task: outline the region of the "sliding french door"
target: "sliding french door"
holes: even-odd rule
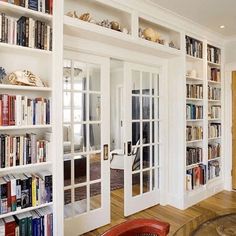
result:
[[[124,210],[125,216],[127,216],[157,204],[160,202],[159,179],[160,170],[159,169],[159,129],[160,125],[159,114],[159,73],[158,69],[142,65],[138,65],[129,63],[124,63],[124,105],[125,109],[124,120],[125,160],[124,183]]]
[[[65,231],[64,235],[72,236],[76,236],[110,223],[110,164],[108,159],[109,151],[109,139],[110,141],[109,120],[110,116],[109,109],[109,59],[85,54],[69,52],[64,52],[64,69],[63,67],[64,86],[63,92],[64,96],[64,105],[63,103],[64,118],[63,129],[64,133],[63,137],[64,141],[64,203]]]

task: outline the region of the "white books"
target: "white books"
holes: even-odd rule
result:
[[[21,100],[21,95],[16,95],[16,103],[15,107],[16,113],[15,111],[16,117],[16,124],[17,126],[21,126],[22,122],[20,121],[22,121],[21,117],[22,119],[21,115],[22,111]]]
[[[20,236],[20,232],[19,227],[18,225],[15,230],[15,236]]]
[[[48,24],[47,29],[47,50],[51,49],[50,48],[50,27]]]
[[[34,48],[35,46],[35,20],[31,18],[29,18],[29,46],[30,48]]]
[[[192,176],[190,174],[186,174],[186,190],[188,191],[192,190]]]
[[[46,6],[45,5],[45,0],[42,0],[42,12],[45,13]]]
[[[15,177],[11,174],[9,175],[8,175],[11,182],[11,196],[16,196],[16,181]]]
[[[20,136],[20,153],[19,157],[20,161],[20,165],[23,165],[23,161],[24,151],[24,137],[22,136]]]
[[[28,0],[25,0],[25,8],[28,8]]]

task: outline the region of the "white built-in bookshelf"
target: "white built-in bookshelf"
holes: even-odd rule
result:
[[[0,170],[1,188],[5,183],[10,185],[11,191],[7,190],[7,198],[16,197],[16,203],[19,199],[19,206],[13,207],[15,200],[7,201],[7,210],[3,212],[3,202],[1,202],[0,220],[10,216],[15,216],[35,210],[42,211],[49,211],[53,212],[54,200],[53,186],[51,190],[52,198],[43,200],[40,194],[36,195],[36,191],[45,191],[39,186],[39,182],[44,178],[39,176],[45,172],[48,176],[53,174],[55,162],[55,154],[53,146],[54,140],[54,117],[52,113],[55,93],[53,91],[56,81],[54,80],[53,57],[54,50],[49,48],[50,39],[49,34],[53,26],[53,15],[33,10],[20,6],[15,5],[4,1],[0,1],[1,38],[0,47],[1,67],[4,68],[7,75],[16,71],[20,71],[27,70],[39,77],[45,82],[46,86],[42,87],[25,86],[0,83],[1,105],[1,116],[0,129],[1,149]],[[18,32],[17,23],[22,16],[29,19],[29,38],[28,43],[24,46],[18,45],[18,41],[16,31]],[[47,31],[43,37],[38,35],[37,37],[41,37],[41,47],[44,41],[44,49],[36,48],[36,41],[33,29],[31,27],[35,27],[36,21],[40,21],[42,26],[44,24],[48,26]],[[31,183],[33,187],[28,186],[28,194],[23,195],[22,179],[25,173],[31,174],[27,178],[28,184]],[[3,18],[11,23],[7,30],[3,34]],[[23,205],[23,196],[28,197],[29,204]],[[13,177],[10,181],[5,178],[5,176]],[[17,191],[17,186],[21,186],[21,192]],[[46,99],[48,102],[48,108],[45,103]],[[53,29],[50,36],[54,35]],[[52,176],[51,185],[54,181]],[[5,145],[5,149],[3,151],[3,145]],[[32,177],[32,182],[28,179]],[[18,178],[20,182],[17,184]],[[33,102],[35,99],[35,106]]]
[[[209,196],[222,187],[223,170],[222,161],[222,132],[221,121],[222,117],[221,86],[222,81],[221,74],[221,49],[209,45],[206,40],[199,40],[193,37],[186,36],[186,108],[186,132],[185,159],[184,163],[186,176],[184,182],[185,195],[183,204],[184,208],[193,204]],[[202,138],[194,138],[200,133]],[[211,57],[210,53],[214,54]]]
[[[105,42],[110,45],[124,47],[133,50],[149,53],[155,55],[159,54],[162,57],[174,57],[181,54],[180,39],[180,32],[162,22],[159,21],[154,18],[123,6],[117,2],[103,1],[99,1],[95,0],[91,1],[81,0],[77,1],[73,0],[67,0],[64,5],[64,34],[70,36],[88,40],[95,38],[97,42]],[[110,29],[109,23],[108,25],[101,26],[102,20],[107,20],[108,23],[113,21],[119,23],[119,30]],[[77,19],[84,13],[89,13],[88,20]],[[76,17],[72,12],[76,11]],[[149,29],[146,32],[145,29]]]
[[[125,59],[128,52],[140,53],[138,63],[152,64],[154,58],[161,61],[163,66],[162,76],[168,81],[169,93],[165,98],[170,101],[166,106],[169,110],[169,117],[165,117],[164,123],[167,122],[170,127],[168,132],[169,146],[163,143],[169,160],[160,172],[162,181],[161,186],[169,183],[168,193],[163,189],[165,202],[180,208],[185,208],[209,196],[222,189],[224,156],[223,149],[223,103],[222,99],[223,83],[222,71],[224,60],[217,60],[217,54],[222,54],[222,47],[209,41],[207,37],[193,36],[178,26],[178,21],[170,21],[167,16],[158,16],[152,10],[138,9],[127,1],[91,0],[60,0],[54,2],[54,14],[48,14],[32,10],[0,0],[0,13],[19,19],[22,15],[44,22],[52,28],[53,40],[52,50],[48,50],[22,46],[11,43],[0,42],[0,50],[1,66],[9,73],[19,70],[29,70],[47,82],[48,87],[34,87],[0,84],[0,94],[19,95],[31,98],[43,97],[51,99],[51,118],[49,124],[28,124],[0,126],[0,134],[19,135],[23,136],[27,133],[33,133],[41,139],[47,134],[51,133],[49,154],[47,161],[0,168],[0,177],[7,174],[26,173],[36,173],[46,169],[53,173],[53,183],[54,195],[53,202],[0,215],[0,218],[49,206],[54,210],[54,235],[61,235],[63,231],[63,198],[64,194],[63,177],[63,139],[62,122],[63,42],[66,49],[108,57],[115,54],[120,59]],[[194,188],[189,182],[193,172],[201,178]],[[85,13],[89,13],[90,22],[77,18]],[[119,24],[119,29],[112,29],[107,24],[113,21]],[[200,157],[194,159],[186,156],[187,151],[192,154],[198,152]],[[137,59],[133,54],[126,59],[133,62]],[[214,96],[208,97],[208,88]],[[142,59],[140,55],[146,55],[148,59]],[[201,179],[204,170],[205,180]],[[212,74],[218,78],[212,80]],[[192,113],[193,108],[198,115]],[[218,164],[221,170],[218,174]],[[137,0],[137,5],[142,4]],[[211,150],[214,155],[209,155]],[[219,132],[214,132],[217,128]]]
[[[222,163],[222,119],[223,115],[222,110],[223,109],[222,104],[222,88],[221,84],[222,80],[221,71],[221,49],[220,49],[209,44],[207,44],[207,71],[208,93],[208,180],[212,182],[218,179],[222,178],[222,170],[223,172]]]

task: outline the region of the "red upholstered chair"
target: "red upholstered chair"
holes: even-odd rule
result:
[[[133,220],[129,220],[125,222],[115,226],[110,229],[103,234],[101,235],[104,236],[144,236],[148,235],[157,236],[164,236],[168,235],[170,227],[169,223],[162,222],[154,219],[135,219]]]

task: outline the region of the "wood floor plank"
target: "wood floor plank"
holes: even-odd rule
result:
[[[225,191],[221,192],[187,209],[182,211],[170,206],[164,206],[158,205],[145,210],[125,218],[123,215],[123,189],[112,191],[111,196],[112,203],[111,206],[111,213],[112,217],[111,224],[105,226],[83,235],[88,236],[98,236],[113,226],[123,222],[129,219],[144,218],[151,218],[158,219],[164,221],[169,222],[171,226],[170,231],[170,236],[174,234],[179,228],[194,219],[193,223],[189,224],[189,226],[177,235],[188,236],[188,232],[199,222],[206,220],[218,214],[222,214],[222,212],[226,212],[227,210],[232,211],[232,209],[236,211],[236,192],[232,191],[233,192]]]

